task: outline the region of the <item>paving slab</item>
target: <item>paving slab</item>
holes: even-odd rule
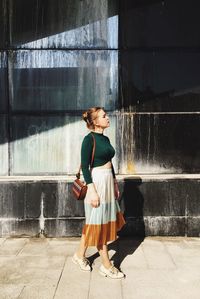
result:
[[[60,280],[58,283],[57,289],[55,295],[54,299],[67,299],[71,298],[82,299],[87,299],[89,291],[90,285],[91,272],[85,272],[80,270],[77,265],[76,265],[72,262],[71,257],[68,257],[65,264]]]
[[[6,238],[0,238],[0,246],[5,242]]]
[[[35,256],[47,255],[47,251],[48,243],[49,245],[48,239],[44,238],[32,238],[34,239],[29,239],[29,240],[25,245],[22,250],[21,249],[20,255],[27,256]]]
[[[22,284],[15,285],[11,284],[0,284],[0,298],[3,299],[15,299],[19,298],[20,295],[24,287],[24,285]]]
[[[141,244],[144,254],[145,258],[150,269],[172,269],[176,267],[176,265],[166,249],[164,245],[161,241],[155,243],[157,244],[150,242],[145,242]]]
[[[18,298],[21,299],[25,299],[29,298],[32,299],[36,299],[53,298],[57,285],[57,281],[59,281],[61,271],[57,270],[50,270],[46,271],[37,271],[36,275],[34,277],[29,284],[26,284]]]
[[[74,252],[77,248],[77,243],[75,244],[71,244],[68,242],[61,242],[60,244],[56,242],[57,243],[51,242],[49,242],[48,246],[46,248],[46,254],[52,256],[60,256],[58,255],[67,256],[72,256]]]
[[[117,258],[113,257],[114,261],[117,266],[123,268],[123,269],[132,268],[142,268],[146,269],[148,266],[143,250],[143,249],[141,245],[143,241],[142,239],[125,239],[118,242],[118,249],[116,254],[118,254]]]
[[[125,279],[119,280],[114,280],[105,278],[99,274],[98,270],[101,264],[101,260],[96,247],[89,247],[86,254],[92,264],[92,271],[88,273],[81,271],[78,266],[73,263],[71,259],[73,254],[77,249],[81,238],[0,238],[0,299],[66,299],[99,299],[103,298],[118,299],[186,299],[190,298],[195,299],[199,299],[200,289],[200,277],[199,273],[200,263],[200,238],[172,237],[147,237],[145,238],[119,239],[113,242],[108,245],[110,257],[114,262],[126,275]]]
[[[138,269],[135,270],[131,269],[126,270],[127,278],[122,282],[123,294],[124,299],[132,298],[136,299],[143,298],[153,299],[154,298],[158,299],[161,298],[170,299],[174,299],[185,298],[183,299],[193,298],[197,299],[199,295],[200,288],[199,283],[199,276],[197,271],[192,271],[188,273],[179,269],[165,269],[167,270],[159,269],[146,269],[148,270]]]
[[[5,256],[9,255],[10,256],[19,254],[24,247],[28,241],[28,239],[26,238],[7,238],[7,239],[3,241],[0,247],[0,256]]]
[[[117,280],[107,279],[99,274],[98,269],[100,267],[94,267],[94,268],[91,274],[90,286],[89,290],[88,299],[96,299],[105,298],[122,299],[122,293],[121,280]]]

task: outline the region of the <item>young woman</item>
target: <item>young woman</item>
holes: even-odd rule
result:
[[[107,242],[117,240],[117,231],[119,231],[125,223],[125,221],[121,212],[118,201],[119,197],[119,190],[115,175],[115,174],[111,159],[115,156],[115,151],[110,142],[109,138],[103,134],[104,130],[110,126],[109,118],[104,109],[100,107],[95,107],[89,109],[82,114],[83,118],[91,132],[84,137],[81,148],[81,163],[83,176],[88,188],[84,202],[86,221],[82,231],[81,241],[77,251],[72,258],[73,262],[79,265],[82,270],[91,271],[91,268],[88,261],[85,256],[86,250],[88,246],[96,246],[101,257],[102,263],[99,272],[104,276],[110,277],[115,279],[124,277],[124,274],[116,268],[114,266],[109,259],[107,244]],[[93,137],[95,138],[96,144],[93,164],[90,172],[90,164],[92,155],[92,151],[94,142]]]

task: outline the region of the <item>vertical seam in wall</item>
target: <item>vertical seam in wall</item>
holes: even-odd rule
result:
[[[10,98],[10,88],[9,71],[9,50],[6,51],[7,55],[7,130],[8,148],[8,174],[10,177],[11,173],[11,123],[11,115]]]
[[[7,129],[8,155],[8,174],[10,177],[11,173],[11,152],[10,148],[11,136],[11,130],[10,126],[11,116],[10,97],[10,91],[9,72],[9,57],[10,35],[10,9],[9,11],[10,5],[10,1],[6,2],[6,17],[7,29],[6,48],[6,52],[7,58],[6,56],[7,68],[6,80],[7,86],[7,108],[6,106],[7,114]]]
[[[185,208],[185,235],[187,238],[188,234],[188,195],[186,195]]]

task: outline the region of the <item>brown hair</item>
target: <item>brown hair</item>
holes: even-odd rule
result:
[[[104,108],[102,107],[94,107],[90,108],[82,113],[82,117],[83,119],[86,123],[88,129],[94,129],[95,127],[94,123],[94,119],[97,117],[97,113],[99,110],[103,110],[104,112]]]

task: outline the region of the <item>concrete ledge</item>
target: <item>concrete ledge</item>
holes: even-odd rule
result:
[[[134,174],[118,175],[116,176],[119,181],[126,179],[133,179],[138,180],[136,179],[149,180],[163,180],[168,179],[166,180],[173,179],[200,179],[200,174],[198,173],[196,174]],[[17,176],[0,176],[0,181],[64,181],[71,182],[75,179],[75,175],[57,175],[53,176],[49,175],[39,176],[31,175],[33,176],[27,175],[28,176],[24,175],[23,176],[19,175]]]

